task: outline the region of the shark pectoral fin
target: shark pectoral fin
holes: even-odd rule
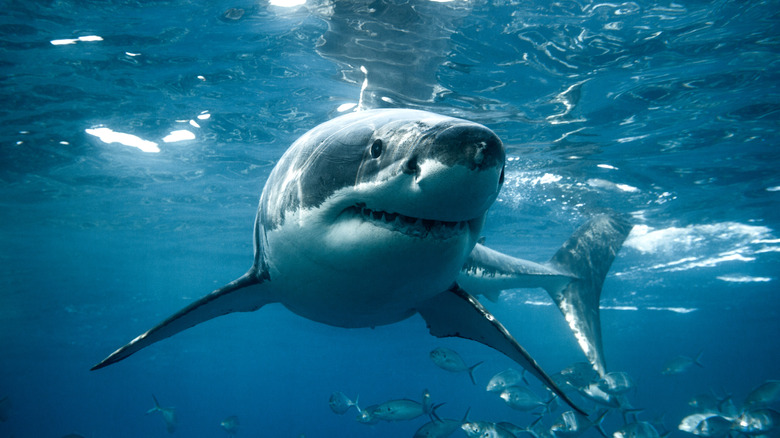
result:
[[[431,334],[437,337],[459,337],[476,341],[502,352],[522,366],[564,400],[575,410],[585,415],[555,383],[551,379],[499,321],[480,303],[472,296],[456,284],[447,291],[436,296],[418,305],[416,309],[426,321]]]
[[[551,297],[559,307],[576,338],[579,345],[594,368],[601,376],[607,372],[603,352],[599,311],[600,295],[605,278],[617,253],[633,227],[628,221],[616,215],[598,215],[576,230],[547,264],[552,268],[570,274],[575,277],[560,287],[545,287]]]
[[[253,311],[273,301],[267,300],[253,287],[263,282],[253,270],[243,276],[221,288],[201,298],[179,311],[151,329],[117,350],[95,366],[91,370],[99,369],[122,360],[136,352],[152,344],[210,319],[233,312],[244,312]]]

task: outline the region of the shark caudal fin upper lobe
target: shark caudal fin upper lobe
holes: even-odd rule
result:
[[[571,275],[572,279],[562,286],[552,285],[544,287],[564,315],[579,344],[589,361],[601,375],[606,374],[606,366],[603,353],[599,307],[601,291],[607,274],[617,253],[633,227],[626,219],[620,216],[603,214],[593,218],[574,232],[547,264],[554,269]]]
[[[92,368],[92,370],[99,369],[122,360],[142,349],[152,344],[210,319],[233,312],[244,312],[253,311],[272,301],[263,300],[262,294],[253,287],[262,283],[253,270],[245,275],[221,288],[203,297],[189,305],[117,350]]]

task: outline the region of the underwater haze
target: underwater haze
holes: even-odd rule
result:
[[[600,427],[609,435],[636,421],[651,422],[660,435],[694,437],[678,427],[705,395],[716,400],[717,415],[734,422],[751,390],[780,375],[780,1],[641,1],[633,2],[474,0],[129,1],[36,0],[2,2],[0,23],[0,437],[227,437],[411,437],[429,418],[362,424],[353,405],[340,414],[328,401],[338,390],[362,409],[394,399],[421,400],[427,388],[439,417],[474,422],[507,422],[546,437],[570,407],[556,401],[545,409],[518,411],[485,387],[496,373],[520,366],[494,349],[464,339],[432,337],[419,316],[371,329],[343,329],[309,321],[276,304],[211,320],[155,344],[108,368],[89,371],[108,354],[191,302],[243,274],[252,265],[252,227],[263,184],[287,147],[306,131],[341,114],[371,108],[414,108],[471,120],[489,127],[503,140],[507,155],[504,184],[482,230],[488,246],[521,259],[545,263],[580,225],[600,213],[622,213],[635,225],[612,265],[601,293],[601,321],[607,370],[627,373],[632,383],[617,408],[609,408]],[[478,297],[550,375],[586,360],[560,311],[542,288],[505,290],[495,302]],[[452,372],[435,365],[428,353],[440,347],[454,350],[474,372]],[[607,407],[575,393],[575,399],[594,419]],[[530,375],[526,386],[546,402],[551,395]],[[600,437],[596,427],[556,437]],[[775,413],[780,407],[770,393],[762,407]]]

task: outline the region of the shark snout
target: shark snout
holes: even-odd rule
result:
[[[503,168],[505,157],[504,147],[498,136],[489,129],[481,125],[473,123],[462,123],[445,128],[434,137],[430,153],[440,162],[450,165],[461,165],[473,170],[489,170]]]
[[[413,180],[413,192],[409,198],[422,201],[416,208],[425,211],[424,216],[441,220],[468,220],[482,216],[496,198],[503,182],[503,171],[505,154],[502,142],[493,132],[484,126],[472,123],[465,123],[446,127],[436,134],[425,148],[419,148],[401,164],[401,171]]]

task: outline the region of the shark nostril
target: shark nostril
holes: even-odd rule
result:
[[[406,161],[403,165],[402,170],[404,174],[414,175],[418,174],[420,170],[416,155]]]
[[[474,155],[474,163],[479,167],[483,162],[485,158],[485,150],[487,147],[486,142],[483,141],[476,145],[476,151]]]

